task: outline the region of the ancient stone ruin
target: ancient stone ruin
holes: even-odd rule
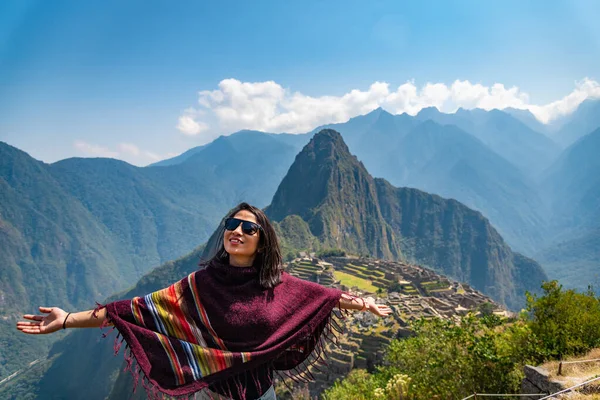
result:
[[[302,254],[303,257],[293,260],[285,265],[287,272],[300,278],[316,282],[326,286],[337,287],[356,295],[375,297],[377,302],[388,304],[393,309],[393,315],[384,319],[378,318],[370,313],[351,313],[345,321],[346,334],[339,338],[339,346],[330,346],[328,350],[328,369],[310,370],[315,379],[308,387],[311,396],[316,396],[334,383],[336,379],[342,378],[354,368],[364,368],[369,370],[384,360],[383,350],[393,339],[410,336],[410,321],[422,318],[458,319],[467,313],[483,310],[501,315],[509,315],[507,311],[486,296],[465,284],[454,281],[427,268],[406,263],[354,257],[332,257],[324,259],[315,258],[314,255]]]

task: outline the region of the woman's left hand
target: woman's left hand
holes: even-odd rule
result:
[[[378,304],[376,303],[374,298],[372,297],[371,297],[364,298],[365,303],[366,301],[368,311],[378,316],[383,317],[387,316],[392,313],[392,311],[390,307],[384,304]]]

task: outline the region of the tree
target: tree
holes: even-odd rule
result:
[[[598,298],[591,289],[584,293],[579,293],[571,289],[566,290],[555,280],[542,284],[543,295],[539,297],[527,293],[527,309],[533,334],[542,342],[543,349],[547,358],[555,358],[559,359],[567,355],[575,355],[584,353],[595,347],[600,346],[600,303]]]

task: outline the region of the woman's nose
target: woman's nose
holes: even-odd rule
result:
[[[235,232],[239,234],[240,235],[244,234],[243,233],[242,228],[242,223],[240,223],[233,232]]]

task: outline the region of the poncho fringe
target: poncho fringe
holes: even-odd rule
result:
[[[241,373],[249,372],[260,394],[274,383],[269,372],[269,386],[263,387],[258,373],[266,368],[276,374],[291,392],[288,381],[301,384],[315,380],[311,370],[322,371],[319,367],[329,367],[325,357],[327,344],[339,345],[339,335],[344,333],[341,324],[337,320],[345,320],[348,311],[340,309],[340,303],[342,291],[325,287],[285,275],[281,287],[274,295],[275,301],[271,307],[279,307],[278,293],[304,294],[305,298],[295,300],[315,303],[312,311],[306,313],[293,328],[288,328],[283,332],[276,326],[267,329],[264,338],[260,338],[259,344],[274,342],[270,347],[256,351],[251,347],[247,353],[240,353],[231,337],[227,338],[217,337],[214,327],[218,315],[211,306],[230,309],[247,295],[253,295],[262,290],[253,281],[256,277],[245,268],[217,265],[205,270],[197,271],[176,284],[150,295],[103,305],[97,304],[94,315],[101,309],[108,308],[103,327],[113,324],[111,330],[102,334],[105,338],[114,328],[119,332],[114,340],[113,351],[116,356],[125,342],[124,369],[133,375],[133,393],[141,383],[149,399],[187,399],[195,393],[204,391],[209,398],[219,400],[224,396],[231,398],[246,399],[246,383],[240,377]],[[180,323],[172,315],[177,315],[180,306],[184,310],[190,301],[188,285],[195,284],[206,293],[202,299],[207,312],[204,320],[191,327],[200,341],[205,340],[206,350],[211,354],[216,351],[216,360],[226,357],[228,362],[198,379],[191,379],[193,371],[186,365],[179,369],[173,368],[178,385],[156,373],[156,369],[167,370],[166,365],[173,367],[173,360],[197,353],[188,350],[191,336],[187,337],[172,326],[168,329],[170,336],[164,335],[166,328],[158,329],[159,324]],[[224,286],[231,286],[233,292],[243,294],[227,305],[218,303],[210,304],[212,284],[215,296],[218,291],[222,297]],[[155,300],[152,306],[166,307],[164,314],[153,308],[156,325],[148,322],[151,299]],[[173,351],[171,359],[159,354],[163,348]],[[175,293],[179,295],[169,298],[175,303],[166,305],[161,303]],[[245,310],[241,315],[248,317],[253,315]],[[255,326],[249,326],[244,332],[250,332]],[[156,315],[162,315],[163,321],[156,320]],[[177,348],[179,342],[185,343],[182,348]],[[236,350],[230,353],[228,345]],[[271,336],[282,339],[273,341]],[[301,314],[306,307],[298,309]],[[285,303],[280,309],[286,310]],[[229,301],[220,299],[222,303]]]
[[[325,372],[317,366],[330,367],[325,358],[328,343],[339,347],[339,335],[344,334],[343,328],[336,322],[335,317],[344,321],[349,314],[347,310],[339,309],[330,314],[324,322],[324,328],[322,334],[317,340],[314,349],[306,360],[292,370],[276,370],[271,366],[281,381],[291,393],[294,389],[288,385],[288,379],[297,384],[306,384],[316,379],[310,370],[315,370],[321,373]],[[123,372],[129,372],[133,380],[132,392],[136,393],[140,380],[149,400],[188,399],[195,393],[176,395],[162,392],[160,388],[149,379],[139,365],[129,345],[125,343]],[[216,384],[221,388],[221,392],[228,393],[229,398],[233,398],[234,390],[241,399],[245,399],[245,386],[238,378],[234,389],[227,383]],[[116,357],[119,353],[125,340],[119,331],[114,340],[113,351]],[[250,372],[259,391],[267,388],[262,388],[260,382],[257,378],[257,372],[255,368]],[[205,391],[211,400],[221,400],[221,397],[213,397],[214,392],[210,390]],[[100,328],[105,328],[111,325],[112,321],[108,317]],[[112,326],[109,330],[103,333],[101,337],[105,338],[116,328]],[[107,306],[98,303],[93,315]],[[275,382],[270,381],[269,386]],[[353,295],[344,293],[349,296]]]

